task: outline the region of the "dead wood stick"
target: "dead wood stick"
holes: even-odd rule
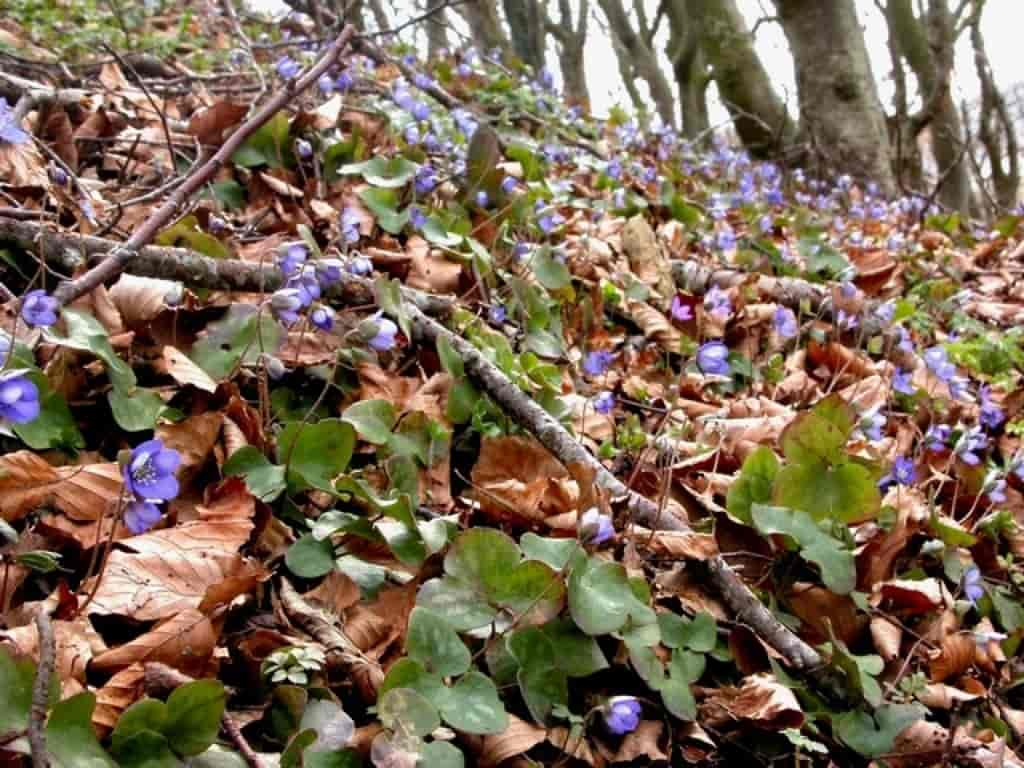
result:
[[[104,260],[76,279],[61,284],[53,293],[61,304],[66,304],[118,276],[135,257],[139,249],[149,243],[163,227],[167,225],[183,204],[215,175],[247,138],[293,100],[296,95],[310,86],[336,62],[354,34],[354,27],[348,25],[316,64],[274,94],[224,142],[214,155],[201,166],[186,177],[184,181],[157,210],[153,212],[133,234]]]
[[[46,610],[40,610],[36,617],[36,625],[38,633],[39,662],[33,687],[28,732],[33,768],[50,768],[50,760],[47,752],[45,731],[51,681],[55,665],[55,639],[50,617]]]

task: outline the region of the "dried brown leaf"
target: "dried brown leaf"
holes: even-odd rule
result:
[[[968,669],[973,664],[976,653],[976,643],[972,634],[968,633],[955,633],[944,637],[939,648],[932,652],[929,664],[930,678],[935,682],[941,682],[959,675]]]
[[[545,729],[521,719],[513,715],[509,715],[509,723],[507,727],[502,733],[485,736],[482,740],[481,749],[478,757],[481,768],[488,768],[499,765],[504,761],[516,755],[523,755],[532,748],[546,739],[547,733]]]
[[[190,385],[207,392],[212,393],[217,390],[217,383],[202,369],[183,353],[179,350],[170,346],[165,346],[162,353],[164,366],[167,374],[181,385]]]
[[[152,662],[161,662],[192,676],[201,676],[207,665],[217,641],[217,634],[209,618],[196,609],[186,609],[158,624],[151,630],[132,640],[95,657],[91,668],[103,672],[119,671],[137,663]]]
[[[92,723],[102,735],[113,729],[122,713],[144,693],[144,669],[142,664],[135,664],[115,673],[96,693],[96,705],[92,718]]]
[[[726,686],[712,693],[701,706],[701,723],[718,726],[738,720],[746,721],[767,730],[775,731],[787,728],[800,728],[804,721],[804,714],[792,690],[779,682],[772,675],[763,674],[746,677],[740,687]]]
[[[40,456],[30,451],[19,451],[0,457],[0,517],[11,522],[44,504],[51,503],[74,520],[83,521],[97,520],[108,507],[115,505],[123,483],[119,467],[115,464],[53,467]]]
[[[188,126],[188,132],[197,138],[201,144],[216,146],[224,140],[224,131],[238,124],[248,114],[248,106],[241,104],[237,104],[227,101],[219,101],[211,106],[198,112],[191,117]]]

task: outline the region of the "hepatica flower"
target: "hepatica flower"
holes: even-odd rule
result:
[[[333,310],[329,307],[323,306],[319,306],[312,311],[309,316],[310,322],[318,329],[326,332],[331,330],[334,326],[335,314]]]
[[[298,320],[299,313],[305,306],[299,290],[292,288],[284,288],[276,291],[271,295],[270,302],[271,310],[280,322],[290,326]]]
[[[387,351],[395,347],[398,328],[394,322],[388,318],[384,317],[382,312],[379,311],[370,318],[376,325],[377,331],[375,335],[368,341],[368,345],[373,349],[379,352]]]
[[[290,277],[297,273],[305,262],[307,258],[308,252],[307,246],[301,242],[294,242],[283,247],[279,260],[279,267],[282,273],[286,277]]]
[[[860,420],[858,427],[861,432],[869,439],[873,441],[878,441],[882,439],[882,430],[886,423],[886,417],[879,412],[879,405],[864,412]]]
[[[507,315],[506,308],[501,304],[493,304],[488,311],[488,318],[491,324],[500,326],[505,322]]]
[[[510,195],[517,189],[517,182],[515,178],[511,176],[506,176],[501,183],[501,189],[506,195]]]
[[[611,732],[616,735],[622,735],[632,732],[638,727],[642,710],[641,703],[633,696],[618,696],[610,699],[605,706],[603,715],[606,725]]]
[[[160,439],[145,441],[134,449],[122,470],[125,488],[134,497],[125,512],[125,523],[133,533],[140,534],[151,528],[160,519],[160,511],[157,505],[175,498],[179,492],[179,485],[175,475],[181,460],[180,454],[176,450],[165,447]]]
[[[279,76],[284,79],[290,80],[296,77],[302,68],[299,63],[287,55],[282,55],[275,64],[275,68]]]
[[[579,537],[585,543],[597,545],[604,543],[614,537],[615,531],[610,516],[601,514],[596,507],[592,507],[579,518]]]
[[[1007,501],[1006,490],[1006,478],[997,470],[991,470],[986,475],[982,484],[982,492],[987,495],[992,502],[997,503],[1003,503]]]
[[[679,322],[686,322],[693,319],[694,315],[691,306],[683,301],[679,295],[675,295],[672,300],[670,310],[672,318]]]
[[[952,429],[949,425],[941,424],[937,424],[929,427],[924,436],[928,450],[936,452],[941,451],[945,449],[952,433]]]
[[[423,229],[427,222],[427,216],[419,206],[411,206],[409,209],[409,221],[413,228],[418,231]]]
[[[474,199],[477,205],[482,208],[486,208],[489,203],[489,196],[485,190],[479,190],[475,195]]]
[[[788,307],[778,306],[773,315],[773,327],[776,333],[783,339],[789,339],[795,337],[798,331],[798,327],[795,315]]]
[[[24,143],[29,140],[29,135],[21,126],[15,118],[13,109],[6,100],[6,98],[0,97],[0,142],[18,145]]]
[[[705,296],[704,303],[705,309],[712,315],[720,320],[726,320],[732,313],[732,306],[728,294],[717,286],[712,286]]]
[[[342,238],[345,243],[349,245],[356,243],[360,239],[359,218],[352,208],[345,208],[342,212],[340,217],[339,224]]]
[[[592,403],[596,412],[603,415],[607,415],[613,410],[615,403],[615,396],[609,391],[603,391],[593,398]]]
[[[1001,408],[992,402],[990,388],[986,385],[982,385],[979,389],[980,406],[979,413],[979,423],[984,427],[991,430],[997,429],[1005,420],[1005,416]]]
[[[917,474],[914,462],[910,457],[901,456],[896,458],[892,468],[889,473],[883,476],[879,482],[879,487],[884,490],[893,485],[909,486],[915,482]]]
[[[36,385],[21,372],[14,370],[0,374],[0,422],[6,422],[14,424],[25,424],[35,420],[40,412],[39,394]]]
[[[730,371],[728,359],[729,349],[724,343],[717,341],[710,341],[700,346],[697,352],[696,359],[698,367],[704,374],[723,375],[728,375]]]
[[[928,368],[936,377],[947,383],[956,373],[956,367],[949,361],[947,352],[945,348],[941,346],[934,346],[925,350],[922,355]]]
[[[897,367],[893,375],[892,388],[897,392],[907,395],[914,395],[917,391],[912,382],[912,372]]]
[[[596,350],[587,354],[583,362],[583,371],[590,376],[595,377],[603,375],[609,368],[614,358],[613,353],[607,350]]]
[[[977,466],[981,460],[978,453],[988,447],[988,439],[981,431],[979,427],[971,427],[961,434],[954,447],[955,454],[963,461],[972,466]]]
[[[976,605],[979,600],[984,596],[985,592],[982,576],[977,566],[972,565],[965,570],[962,580],[962,586],[966,597],[971,603]]]
[[[54,324],[57,320],[57,313],[59,309],[59,304],[57,300],[49,295],[43,289],[36,289],[26,294],[22,304],[21,314],[26,323],[32,327],[49,326]]]

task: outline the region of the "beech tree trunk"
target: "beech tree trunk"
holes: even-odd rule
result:
[[[572,10],[569,0],[559,0],[559,18],[557,24],[545,16],[546,29],[557,40],[559,63],[563,80],[563,93],[568,104],[581,107],[587,112],[590,108],[590,97],[584,65],[584,47],[586,43],[587,31],[590,8],[589,0],[579,0],[578,18],[574,23]]]
[[[516,55],[525,63],[532,67],[536,74],[545,66],[545,32],[543,20],[544,16],[539,0],[503,0],[506,20],[510,28],[512,48]]]
[[[453,7],[465,19],[474,42],[486,53],[497,48],[503,56],[510,54],[512,50],[509,39],[502,27],[496,5],[494,0],[468,0]]]
[[[666,45],[666,53],[672,65],[679,97],[683,136],[690,139],[706,134],[710,126],[707,106],[706,93],[711,78],[707,70],[705,55],[701,48],[699,32],[693,0],[676,0],[665,4],[665,10],[669,20],[669,39]]]
[[[658,62],[655,54],[641,35],[634,29],[627,12],[621,0],[597,0],[608,21],[610,35],[614,36],[620,58],[620,69],[628,68],[647,83],[656,111],[666,125],[675,125],[675,109],[673,93],[668,81]],[[627,89],[631,86],[627,78]],[[627,61],[622,61],[622,57],[626,57]]]
[[[734,0],[671,0],[669,6],[674,16],[684,14],[689,10],[698,26],[701,48],[723,101],[733,118],[737,134],[753,155],[762,157],[777,154],[780,148],[796,141],[797,127],[772,85],[771,80],[753,45],[753,38]]]
[[[447,18],[443,0],[421,0],[421,7],[423,11],[430,11],[431,15],[424,22],[427,38],[427,58],[432,61],[440,56],[440,52],[448,47],[448,41],[446,24]]]
[[[886,120],[877,92],[861,28],[857,18],[853,0],[774,0],[794,60],[797,79],[802,131],[810,139],[812,152],[830,170],[877,183],[884,192],[892,194],[895,190]]]

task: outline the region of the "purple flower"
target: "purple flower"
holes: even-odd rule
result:
[[[354,84],[354,78],[349,69],[345,69],[340,73],[335,81],[334,86],[337,91],[341,93],[344,93],[351,89]]]
[[[993,470],[987,473],[983,481],[982,492],[988,495],[991,502],[996,503],[1003,503],[1007,501],[1006,490],[1006,479],[997,470]]]
[[[295,323],[298,319],[298,314],[305,306],[299,290],[292,288],[282,288],[271,294],[270,305],[272,311],[279,321],[289,326]]]
[[[416,72],[413,77],[413,84],[422,90],[425,90],[429,88],[433,85],[433,80],[428,76],[420,72]]]
[[[317,279],[322,287],[328,287],[336,284],[341,281],[342,277],[343,262],[338,259],[320,259],[314,262],[314,267]]]
[[[969,465],[974,466],[980,464],[981,460],[978,453],[988,447],[988,437],[981,432],[979,427],[971,427],[962,433],[954,446],[954,452],[960,459]]]
[[[427,216],[419,206],[411,206],[409,209],[410,222],[415,230],[422,230],[427,221]]]
[[[489,308],[488,315],[489,322],[495,325],[501,325],[505,322],[507,315],[506,308],[501,304],[494,304]]]
[[[698,367],[704,374],[728,375],[730,371],[730,366],[728,361],[729,349],[724,343],[717,341],[710,341],[700,346],[697,352],[696,359]]]
[[[732,306],[728,294],[716,285],[713,285],[705,296],[704,303],[705,309],[719,320],[726,320],[732,313]]]
[[[941,346],[934,346],[925,350],[922,355],[929,370],[941,380],[947,383],[956,373],[956,368],[948,359],[948,354],[945,348]]]
[[[1018,450],[1011,459],[1006,469],[1006,474],[1008,475],[1012,473],[1016,475],[1019,479],[1024,480],[1024,451]],[[2,362],[3,354],[0,354],[0,362]]]
[[[531,248],[530,244],[523,241],[519,241],[514,246],[512,252],[513,257],[518,261],[522,261],[529,255]]]
[[[965,376],[954,375],[946,382],[951,396],[955,400],[965,399],[968,389],[969,381]]]
[[[546,67],[542,67],[538,75],[538,83],[546,90],[552,90],[554,81],[552,72]]]
[[[501,190],[507,195],[511,195],[517,188],[517,180],[512,176],[506,176],[501,183]]]
[[[308,249],[304,242],[295,242],[284,246],[280,256],[278,265],[282,273],[285,277],[290,277],[297,273],[305,262],[308,255]]]
[[[590,376],[594,377],[602,375],[607,371],[613,360],[614,356],[612,352],[607,350],[595,350],[587,354],[584,360],[583,365],[584,372]]]
[[[783,339],[789,339],[795,337],[798,332],[798,326],[795,314],[788,307],[778,306],[773,315],[773,326],[776,333]]]
[[[760,217],[758,224],[760,231],[764,234],[771,232],[774,227],[774,221],[771,215],[765,214]]]
[[[18,145],[24,143],[29,140],[29,135],[15,118],[14,111],[5,98],[0,97],[0,142],[2,142]]]
[[[317,272],[312,268],[306,268],[302,272],[288,280],[284,288],[294,289],[298,291],[298,295],[303,308],[309,307],[314,301],[320,298],[321,293],[319,283],[315,276]]]
[[[347,271],[351,274],[359,276],[366,276],[373,272],[373,264],[369,259],[363,256],[355,256],[349,260],[347,267]]]
[[[209,218],[208,225],[209,230],[213,235],[221,234],[227,227],[227,223],[223,218],[214,215]]]
[[[1005,415],[1000,407],[991,401],[991,397],[990,388],[986,385],[982,385],[979,389],[980,404],[979,415],[979,422],[986,428],[992,430],[997,429],[1005,420]]]
[[[730,227],[726,226],[717,233],[715,242],[718,249],[722,251],[730,251],[736,248],[736,239],[735,234]]]
[[[886,423],[886,417],[879,412],[879,407],[877,406],[866,411],[861,418],[858,427],[863,434],[869,439],[873,441],[878,441],[882,439],[882,429]]]
[[[609,730],[616,735],[623,735],[634,731],[638,727],[642,710],[641,703],[633,696],[618,696],[610,699],[607,703],[604,710],[604,719]]]
[[[877,306],[874,312],[876,318],[878,318],[883,324],[887,325],[891,323],[895,315],[896,305],[893,300],[888,300]]]
[[[670,310],[672,318],[679,322],[686,322],[693,319],[694,315],[691,306],[683,301],[679,295],[675,295],[672,300]]]
[[[321,92],[325,95],[331,94],[335,89],[335,83],[331,76],[325,73],[318,78],[318,86]]]
[[[175,475],[181,460],[180,454],[174,449],[166,448],[160,439],[152,439],[141,444],[132,450],[129,460],[123,468],[123,476],[126,489],[138,500],[154,502],[170,500],[178,495],[179,485]]]
[[[414,181],[414,186],[415,192],[419,197],[430,193],[437,186],[437,179],[433,169],[429,164],[425,164],[418,169]]]
[[[36,327],[53,325],[57,320],[59,308],[59,302],[42,289],[36,289],[26,294],[22,303],[21,313],[22,317],[29,326]]]
[[[606,164],[605,173],[610,179],[620,179],[622,174],[622,164],[620,158],[613,158]]]
[[[49,171],[52,181],[59,186],[65,186],[68,182],[68,174],[62,167],[51,164]]]
[[[457,66],[456,70],[459,76],[463,78],[468,78],[472,73],[472,69],[467,63],[461,63]]]
[[[489,196],[485,190],[480,190],[476,192],[474,199],[475,203],[480,207],[485,208],[489,205]]]
[[[541,216],[538,221],[538,225],[545,235],[549,234],[558,227],[565,223],[565,218],[560,214],[556,212]]]
[[[917,391],[912,382],[912,371],[907,371],[901,368],[896,368],[893,376],[892,387],[897,392],[907,395],[914,395]]]
[[[347,246],[358,242],[361,236],[359,225],[359,218],[353,209],[346,207],[342,212],[340,216],[340,228],[342,238]]]
[[[13,370],[0,374],[0,421],[21,424],[29,423],[37,418],[40,412],[39,394],[36,385],[22,373]]]
[[[297,139],[295,145],[297,154],[303,159],[310,159],[313,154],[313,149],[311,144],[307,141],[303,139]]]
[[[913,484],[917,478],[916,468],[913,460],[909,457],[901,456],[896,459],[890,472],[881,478],[879,482],[879,487],[884,490],[892,485],[897,485],[908,486]]]
[[[952,429],[949,425],[941,424],[933,425],[929,427],[924,436],[928,450],[936,452],[941,451],[945,448],[952,434]]]
[[[425,121],[429,119],[430,115],[430,110],[428,105],[422,101],[416,101],[412,106],[410,111],[413,117],[418,121]]]
[[[836,324],[840,330],[853,330],[858,326],[859,322],[858,318],[856,314],[848,314],[843,309],[839,309],[836,318]]]
[[[898,330],[900,338],[895,347],[906,354],[914,354],[916,350],[915,345],[908,332],[902,325]]]
[[[586,543],[597,545],[604,543],[614,537],[615,533],[610,515],[601,515],[596,507],[592,507],[579,518],[579,535],[581,540]]]
[[[153,528],[159,521],[162,515],[160,508],[152,502],[143,500],[137,500],[129,503],[124,512],[124,521],[129,530],[136,535],[142,534]]]
[[[334,327],[335,313],[330,307],[323,306],[319,306],[312,311],[309,316],[310,321],[317,329],[327,332]]]
[[[5,364],[11,348],[11,340],[2,332],[0,332],[0,367]]]
[[[965,570],[962,580],[962,585],[964,593],[967,598],[971,603],[976,605],[979,600],[984,596],[985,591],[982,577],[980,571],[976,566],[972,565]]]
[[[396,336],[398,329],[395,323],[388,318],[384,317],[382,312],[378,311],[370,319],[376,323],[377,331],[375,335],[368,341],[368,345],[373,349],[379,352],[387,351],[395,347],[396,341]]]
[[[600,414],[605,415],[611,412],[615,404],[615,396],[609,391],[603,391],[594,397],[592,401],[595,411]]]
[[[279,76],[286,80],[290,80],[297,76],[302,68],[299,63],[287,55],[282,55],[275,64],[275,68]]]

